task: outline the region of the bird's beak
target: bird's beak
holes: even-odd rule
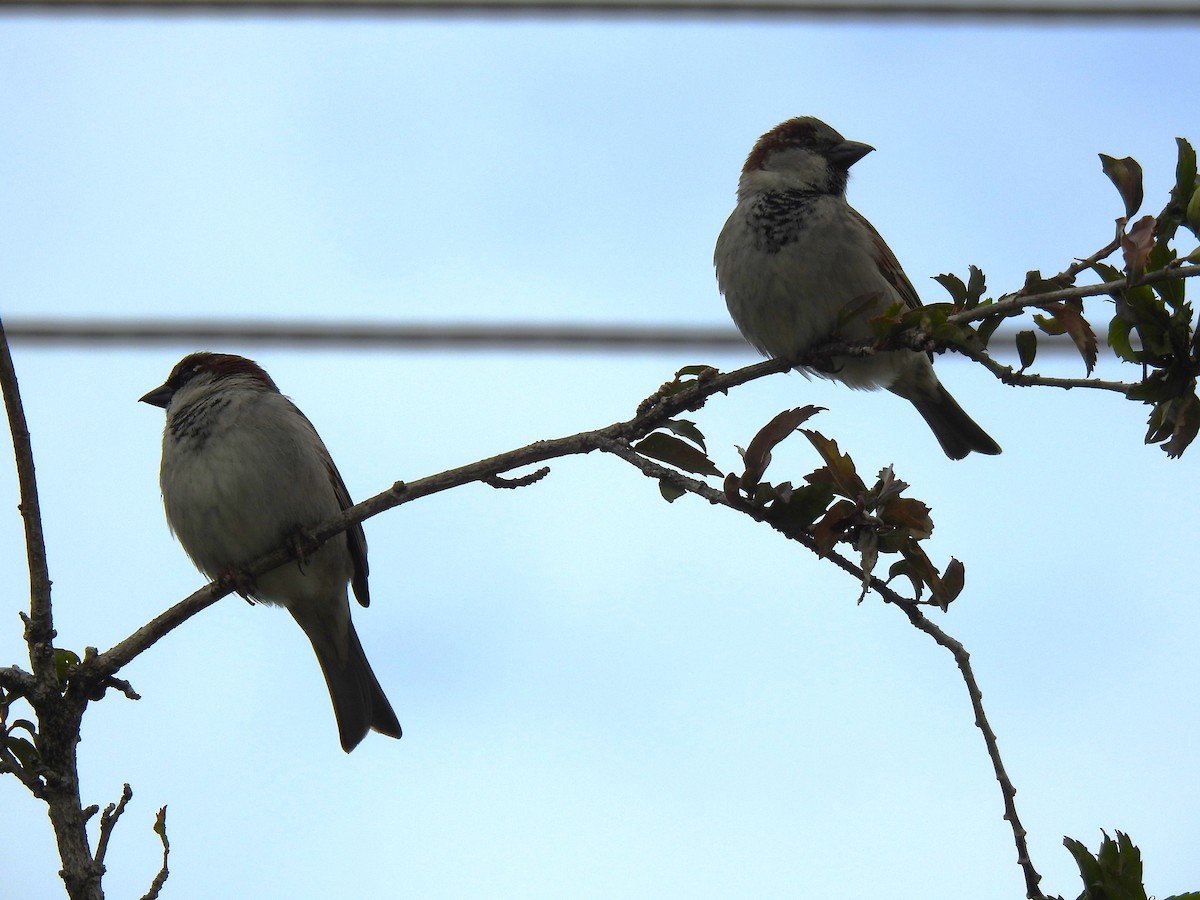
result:
[[[846,169],[849,169],[854,164],[876,148],[869,145],[855,141],[845,140],[831,149],[826,153],[832,161]]]
[[[164,409],[169,405],[174,393],[174,389],[165,383],[139,398],[139,402],[144,402]]]

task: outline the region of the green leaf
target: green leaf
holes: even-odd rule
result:
[[[720,476],[723,474],[703,452],[679,439],[660,432],[654,432],[633,446],[634,450],[643,455],[691,473]]]
[[[1099,154],[1103,171],[1117,188],[1124,203],[1126,217],[1132,217],[1140,207],[1143,200],[1142,169],[1139,163],[1131,157],[1118,159],[1104,154]]]
[[[1068,287],[1073,283],[1073,279],[1063,276],[1054,276],[1050,278],[1044,278],[1039,270],[1031,270],[1026,273],[1026,278],[1020,292],[1022,295],[1029,296],[1060,290]]]
[[[1186,291],[1186,280],[1181,278],[1155,283],[1152,287],[1153,291],[1174,310],[1179,310],[1185,301]],[[1148,267],[1152,272],[1165,268],[1176,259],[1177,253],[1169,244],[1160,240],[1150,252],[1147,262]],[[1188,322],[1192,319],[1189,313]]]
[[[1186,206],[1186,220],[1190,229],[1199,236],[1200,234],[1200,185],[1192,193],[1190,198]]]
[[[709,373],[715,373],[719,371],[716,368],[705,364],[687,365],[679,370],[674,374],[677,380],[688,377],[698,378]]]
[[[1200,891],[1196,892],[1190,892],[1186,894],[1174,895],[1164,899],[1167,900],[1200,900]]]
[[[1100,277],[1105,282],[1110,282],[1120,280],[1124,277],[1122,272],[1114,266],[1110,264],[1101,262],[1092,263],[1092,268]]]
[[[7,750],[18,760],[22,767],[29,769],[37,762],[39,755],[34,744],[25,738],[9,736],[6,740]]]
[[[53,656],[56,675],[60,683],[66,681],[69,675],[80,662],[80,658],[73,652],[67,649],[57,648],[54,652]]]
[[[934,280],[947,290],[956,306],[961,306],[967,298],[968,294],[968,288],[957,275],[949,273],[945,273],[933,277]]]
[[[986,288],[986,280],[984,274],[980,268],[970,264],[969,269],[970,274],[967,289],[967,294],[965,306],[966,309],[972,309],[976,307],[982,299]]]
[[[1070,837],[1063,837],[1063,843],[1074,858],[1085,886],[1097,884],[1101,881],[1100,865],[1083,843]]]
[[[1002,322],[1005,316],[995,315],[986,318],[976,323],[978,336],[985,347],[990,340],[992,335]]]
[[[1178,154],[1175,184],[1172,189],[1167,210],[1172,214],[1162,216],[1165,221],[1159,225],[1164,238],[1168,239],[1173,238],[1178,222],[1182,222],[1195,234],[1200,234],[1200,181],[1197,177],[1197,155],[1195,150],[1187,140],[1177,136]]]
[[[1114,316],[1109,325],[1107,340],[1114,353],[1123,360],[1129,362],[1140,362],[1140,354],[1133,349],[1130,339],[1132,324],[1120,316]]]
[[[1023,330],[1017,334],[1015,340],[1022,371],[1031,366],[1036,356],[1037,346],[1037,338],[1035,332],[1028,330]]]
[[[807,484],[794,489],[786,499],[780,498],[770,506],[770,522],[782,528],[806,529],[826,512],[834,496],[833,486],[829,484]]]
[[[1105,833],[1098,852],[1094,857],[1082,843],[1069,837],[1064,838],[1064,844],[1075,859],[1085,888],[1079,900],[1147,900],[1143,879],[1143,868],[1139,850],[1125,833],[1117,831],[1117,840],[1113,840]]]
[[[658,481],[660,493],[667,502],[671,503],[687,492],[682,488],[663,479]]]
[[[707,452],[704,436],[693,421],[679,419],[677,420],[669,420],[664,423],[665,427],[678,436],[686,439],[699,446],[701,450]]]
[[[1177,137],[1178,155],[1176,173],[1176,182],[1171,194],[1172,201],[1181,206],[1185,206],[1188,200],[1193,194],[1197,186],[1197,153],[1188,140],[1182,137]]]

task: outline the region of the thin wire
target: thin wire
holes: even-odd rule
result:
[[[425,324],[258,321],[192,321],[115,319],[93,320],[29,319],[5,319],[9,341],[16,345],[72,346],[98,349],[167,346],[195,349],[234,344],[289,346],[305,349],[379,348],[412,351],[532,351],[578,353],[666,351],[731,353],[752,358],[756,353],[733,328],[622,325],[526,324]],[[1076,352],[1069,340],[1041,340],[1038,353]],[[1014,336],[1001,328],[992,339],[993,347],[1009,346]]]
[[[86,10],[159,13],[180,12],[226,13],[261,12],[310,14],[374,13],[409,14],[430,17],[453,16],[492,17],[572,17],[745,18],[782,17],[904,19],[973,19],[1110,21],[1115,20],[1159,21],[1200,19],[1200,4],[1186,1],[1142,3],[1119,0],[1110,3],[1049,1],[1045,2],[948,2],[944,0],[844,0],[751,0],[742,3],[735,0],[613,0],[0,0],[0,10],[79,12]]]

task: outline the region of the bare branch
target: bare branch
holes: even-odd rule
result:
[[[20,494],[20,510],[24,524],[30,583],[30,615],[27,621],[26,636],[33,673],[41,680],[53,676],[52,644],[54,633],[50,594],[51,590],[30,436],[19,391],[18,382],[2,321],[0,321],[0,391],[3,395],[13,442]]]
[[[1077,275],[1091,267],[1096,263],[1110,256],[1120,248],[1122,230],[1119,226],[1112,241],[1086,258],[1078,259],[1064,270],[1057,277],[1073,281]]]
[[[1017,852],[1017,861],[1024,874],[1028,900],[1046,900],[1040,888],[1041,877],[1034,867],[1030,857],[1026,837],[1027,833],[1020,821],[1015,804],[1016,790],[1004,767],[995,733],[991,727],[982,703],[982,694],[970,663],[970,657],[964,646],[927,618],[919,609],[904,607],[905,611],[914,627],[929,635],[934,641],[952,654],[967,688],[975,715],[975,723],[982,733],[996,778],[1000,786],[1005,811],[1004,818],[1011,827]]]
[[[519,477],[485,476],[482,480],[485,484],[498,489],[514,489],[529,486],[541,480],[549,474],[551,470],[548,466],[544,466],[534,471]]]
[[[169,875],[168,867],[169,843],[166,831],[165,820],[167,806],[162,806],[158,812],[153,830],[159,835],[163,846],[163,856],[161,868],[153,880],[149,891],[143,896],[141,900],[156,900],[159,896],[162,888]]]
[[[109,804],[101,815],[98,839],[94,859],[97,866],[102,866],[112,832],[118,820],[124,811],[127,804],[132,798],[132,790],[127,782],[123,787],[119,802],[115,804]]]
[[[884,601],[903,610],[912,625],[930,636],[937,644],[951,652],[966,685],[975,715],[975,721],[982,734],[1002,794],[1004,817],[1012,829],[1019,864],[1024,874],[1029,900],[1046,900],[1039,888],[1041,877],[1034,867],[1029,855],[1025,830],[1020,821],[1015,804],[1016,790],[1003,765],[996,736],[986,716],[982,703],[982,695],[970,664],[969,655],[962,644],[929,620],[917,602],[901,596],[873,575],[868,582]],[[639,455],[626,441],[619,439],[601,439],[599,448],[632,464],[650,478],[667,481],[677,487],[701,497],[713,505],[723,505],[770,525],[782,534],[821,556],[808,533],[787,531],[768,521],[763,510],[734,506],[725,494],[702,482],[660,465]],[[826,557],[862,583],[863,569],[836,553],[829,553]]]
[[[35,682],[33,676],[14,665],[6,668],[0,668],[0,687],[16,696],[27,696],[34,688]]]
[[[1117,382],[1091,378],[1066,378],[1028,374],[1016,370],[1011,366],[996,361],[985,351],[973,351],[967,348],[955,347],[956,351],[981,365],[1005,384],[1016,386],[1042,386],[1066,389],[1081,388],[1111,391],[1127,396],[1130,390],[1137,385],[1131,383]]]

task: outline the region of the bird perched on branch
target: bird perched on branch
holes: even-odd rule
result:
[[[169,527],[200,571],[212,579],[223,577],[353,505],[344,483],[324,443],[303,413],[280,392],[268,374],[253,361],[236,355],[202,352],[189,355],[176,365],[165,382],[139,399],[166,410],[160,483]],[[366,543],[362,526],[358,524],[333,537],[302,560],[289,562],[256,578],[243,592],[247,598],[286,608],[308,637],[327,683],[344,751],[352,751],[371,729],[392,737],[401,738],[401,727],[367,659],[351,619],[347,582],[363,607],[369,603]]]
[[[848,204],[845,195],[850,167],[874,149],[869,145],[847,139],[816,117],[798,117],[782,123],[760,137],[745,161],[738,184],[737,204],[718,237],[714,258],[718,282],[733,320],[746,339],[767,356],[796,361],[820,344],[839,339],[856,344],[872,338],[869,320],[896,304],[915,309],[922,303],[891,250],[868,221]],[[858,388],[884,388],[912,402],[949,458],[961,459],[971,452],[998,454],[1002,449],[963,410],[936,377],[929,354],[912,350],[889,350],[862,357],[833,357],[828,367],[799,369]]]

